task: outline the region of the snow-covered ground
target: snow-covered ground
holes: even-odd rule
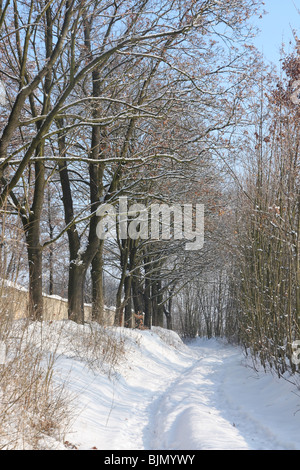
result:
[[[241,450],[300,449],[300,390],[289,381],[261,371],[257,372],[247,363],[241,351],[223,341],[199,339],[185,345],[176,334],[159,328],[155,328],[151,331],[116,329],[117,334],[121,334],[124,341],[125,357],[110,378],[103,372],[92,371],[83,361],[61,352],[56,367],[62,380],[68,374],[69,388],[75,395],[76,418],[66,438],[70,445],[82,450],[95,448],[101,450]]]

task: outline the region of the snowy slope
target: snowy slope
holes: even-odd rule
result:
[[[300,449],[300,392],[297,387],[288,381],[263,372],[258,372],[246,365],[244,356],[240,350],[221,341],[198,339],[187,345],[183,344],[176,334],[159,328],[149,331],[110,329],[113,334],[123,335],[126,354],[113,376],[109,378],[102,372],[91,371],[82,360],[60,351],[57,367],[58,376],[62,379],[68,375],[69,389],[76,394],[76,418],[66,439],[79,449],[120,450],[156,450],[265,449]]]

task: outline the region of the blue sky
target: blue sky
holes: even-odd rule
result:
[[[292,52],[295,42],[293,38],[292,29],[295,29],[300,37],[300,16],[297,11],[297,7],[300,11],[300,0],[264,0],[265,5],[264,8],[269,13],[263,16],[263,19],[257,20],[256,24],[259,28],[262,31],[254,41],[257,48],[264,53],[265,59],[272,62],[278,66],[280,58],[280,50],[282,42],[284,42],[286,47],[285,48],[287,52]],[[292,40],[292,46],[288,44]]]

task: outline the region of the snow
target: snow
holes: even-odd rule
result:
[[[22,286],[15,282],[7,280],[0,278],[0,285],[4,287],[11,288],[24,292],[28,292],[28,290]]]
[[[265,372],[244,355],[240,348],[219,339],[196,339],[185,344],[175,332],[156,327],[151,330],[136,330],[114,327],[100,327],[94,323],[82,325],[67,320],[54,322],[32,323],[28,326],[27,339],[51,358],[56,357],[54,378],[57,385],[63,385],[72,398],[71,407],[72,421],[63,439],[45,436],[39,445],[48,449],[63,449],[127,451],[254,450],[300,450],[300,397],[299,376],[286,376],[280,379],[274,374]],[[104,353],[107,345],[111,348],[110,353]]]
[[[56,380],[68,380],[68,389],[75,394],[76,415],[66,439],[70,445],[82,450],[95,449],[102,450],[295,450],[300,450],[300,393],[293,377],[279,378],[275,375],[253,368],[240,349],[221,340],[197,339],[185,345],[176,333],[158,328],[151,330],[132,330],[112,327],[106,329],[107,333],[122,338],[125,352],[118,364],[109,374],[106,368],[91,369],[83,359],[62,349],[57,349]],[[66,322],[69,334],[85,327]],[[54,341],[49,341],[49,351]],[[51,328],[56,328],[52,322]]]

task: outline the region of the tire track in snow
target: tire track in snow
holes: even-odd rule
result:
[[[158,397],[154,395],[153,400],[146,410],[148,416],[148,420],[147,424],[144,429],[144,437],[145,449],[152,450],[157,449],[164,450],[161,446],[161,435],[163,414],[162,412],[165,408],[165,401],[169,401],[169,397],[172,396],[172,392],[184,378],[190,374],[198,363],[204,358],[200,357],[196,361],[183,372],[180,373],[176,379],[171,382],[166,388]]]
[[[251,416],[251,402],[248,409],[246,401],[244,410],[240,409],[229,399],[230,387],[224,391],[224,387],[229,380],[232,372],[237,381],[233,399],[236,394],[243,394],[247,387],[247,382],[243,381],[243,375],[238,382],[238,373],[245,370],[240,363],[240,354],[230,346],[214,343],[214,347],[193,347],[193,352],[197,351],[199,356],[198,360],[170,384],[166,390],[150,404],[147,410],[148,416],[148,423],[144,430],[144,439],[145,449],[158,450],[226,450],[276,449],[287,448],[265,423]]]

